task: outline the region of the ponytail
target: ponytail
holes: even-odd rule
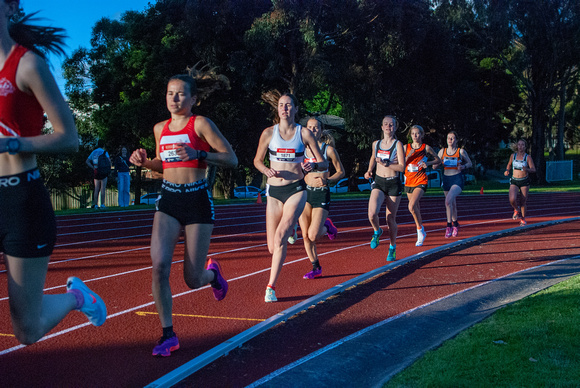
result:
[[[52,52],[58,55],[64,55],[64,40],[67,36],[64,29],[60,28],[45,26],[41,26],[29,24],[30,21],[36,21],[42,19],[33,17],[38,13],[36,12],[25,16],[15,22],[12,22],[9,27],[9,34],[17,43],[25,47],[44,58],[46,58],[47,54]]]

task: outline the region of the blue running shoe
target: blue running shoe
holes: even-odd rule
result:
[[[370,247],[373,249],[377,248],[379,245],[379,239],[383,232],[383,231],[380,227],[379,230],[374,232],[371,240]]]
[[[276,293],[275,295],[275,290],[270,287],[267,287],[265,297],[265,302],[269,303],[273,302],[277,302]]]
[[[393,247],[392,244],[389,248],[389,252],[387,257],[387,261],[395,261],[396,259],[396,247]]]
[[[92,324],[95,326],[100,326],[105,322],[107,314],[106,306],[101,297],[87,287],[82,280],[76,277],[69,277],[67,280],[67,292],[80,292],[84,299],[82,306],[77,309],[84,313]]]
[[[171,352],[178,350],[180,348],[178,338],[175,334],[173,337],[163,339],[163,337],[159,340],[157,345],[154,348],[152,354],[154,356],[158,356],[167,357],[171,355]]]

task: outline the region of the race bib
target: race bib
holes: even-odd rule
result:
[[[513,162],[513,168],[517,170],[523,170],[523,169],[526,165],[527,164],[523,161],[515,160]]]
[[[295,159],[296,155],[296,150],[294,149],[290,149],[278,148],[276,151],[276,158],[281,161],[292,161]]]
[[[386,150],[381,150],[379,149],[377,153],[377,156],[384,161],[386,160],[390,160],[391,153],[389,150],[385,151]]]
[[[458,165],[458,159],[454,157],[444,157],[443,163],[445,167],[457,167]]]
[[[411,172],[415,172],[419,171],[419,166],[415,164],[409,164],[407,167],[407,171]]]
[[[189,137],[185,134],[180,135],[175,135],[165,136],[161,138],[160,145],[160,155],[162,161],[167,163],[178,162],[182,160],[177,156],[177,149],[179,148],[179,144],[183,144],[190,145],[191,143]]]

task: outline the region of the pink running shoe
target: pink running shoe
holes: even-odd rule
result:
[[[338,230],[337,229],[332,222],[330,218],[327,218],[324,224],[327,228],[327,233],[328,237],[330,240],[334,240],[336,238]]]
[[[159,340],[157,346],[154,347],[152,354],[154,356],[158,356],[167,357],[171,355],[171,352],[175,351],[179,349],[179,343],[178,338],[175,334],[175,336],[169,338],[163,339],[163,337]]]
[[[454,226],[453,228],[452,226],[452,235],[453,237],[457,237],[458,235],[458,227]]]
[[[321,267],[318,268],[313,270],[309,272],[303,276],[303,279],[313,279],[318,278],[322,276],[321,271]]]
[[[452,234],[452,228],[450,227],[446,227],[445,238],[450,238]]]
[[[520,226],[524,226],[528,224],[527,223],[525,219],[525,218],[522,217],[520,221]]]
[[[227,293],[228,289],[228,285],[227,281],[223,277],[221,268],[219,264],[216,260],[210,259],[209,258],[208,263],[207,270],[211,270],[215,271],[216,275],[216,280],[219,284],[221,288],[216,288],[212,286],[212,292],[213,290],[214,297],[218,302],[224,299]]]
[[[514,212],[512,218],[514,220],[519,220],[517,219],[521,218],[520,214],[518,210],[514,210]]]

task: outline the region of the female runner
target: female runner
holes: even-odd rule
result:
[[[106,320],[106,306],[100,297],[89,289],[80,279],[71,276],[67,281],[67,293],[46,295],[43,291],[49,262],[56,240],[56,220],[49,195],[44,185],[37,166],[36,154],[47,153],[60,154],[76,152],[78,148],[78,136],[72,115],[41,53],[44,50],[62,53],[62,29],[28,25],[28,16],[13,24],[8,20],[19,11],[19,0],[6,0],[0,2],[0,77],[1,81],[0,112],[0,252],[4,252],[6,262],[9,304],[13,329],[17,340],[24,344],[32,344],[53,328],[70,312],[75,309],[83,312],[94,326],[101,326]],[[54,131],[46,135],[42,135],[45,111]]]
[[[231,168],[237,166],[237,158],[231,146],[211,120],[192,113],[192,107],[197,103],[198,91],[194,76],[205,80],[215,74],[194,74],[195,68],[187,75],[178,75],[171,77],[167,85],[166,102],[171,118],[156,124],[154,128],[156,143],[156,157],[148,161],[145,149],[135,150],[130,159],[132,164],[163,173],[161,193],[154,218],[151,242],[151,255],[153,266],[152,292],[162,327],[162,336],[153,350],[153,356],[170,356],[172,351],[179,349],[179,341],[173,329],[172,314],[172,295],[169,279],[174,250],[183,228],[185,232],[184,279],[188,287],[195,289],[211,284],[215,300],[221,301],[226,295],[229,286],[217,261],[209,259],[207,269],[204,269],[214,223],[215,213],[210,188],[205,176],[208,164]],[[222,79],[215,76],[216,84],[220,84]]]
[[[456,132],[452,131],[447,134],[447,143],[448,147],[440,150],[438,156],[442,161],[444,169],[443,178],[443,188],[445,196],[445,201],[447,220],[445,238],[453,237],[457,237],[459,225],[457,219],[457,211],[456,198],[462,192],[464,185],[464,177],[462,171],[471,167],[472,163],[467,153],[464,149],[458,147],[457,136]]]
[[[395,134],[398,127],[398,120],[393,116],[384,116],[382,123],[383,139],[373,142],[368,171],[363,175],[367,179],[371,179],[375,168],[374,180],[368,206],[368,214],[369,220],[374,230],[370,245],[373,250],[379,245],[379,239],[383,232],[380,226],[379,211],[385,199],[387,200],[386,211],[386,216],[389,233],[390,244],[387,261],[396,261],[396,240],[398,227],[396,221],[396,217],[400,202],[403,188],[399,174],[405,172],[405,156],[401,142],[397,140]]]
[[[412,143],[406,146],[405,155],[405,161],[406,165],[405,174],[406,181],[405,188],[409,201],[408,208],[414,219],[416,225],[418,238],[415,246],[422,246],[426,235],[426,233],[422,224],[422,220],[419,201],[427,190],[428,184],[427,167],[431,165],[437,165],[441,163],[440,159],[431,147],[423,143],[424,131],[422,127],[418,125],[411,126],[411,133]]]
[[[535,173],[536,169],[531,156],[526,153],[527,143],[524,139],[520,139],[515,145],[514,154],[511,155],[504,173],[505,176],[509,176],[511,169],[512,173],[512,177],[510,180],[509,197],[510,205],[514,208],[513,219],[516,220],[520,219],[520,225],[524,227],[527,223],[525,218],[526,214],[526,207],[529,191],[530,184],[529,173]],[[519,204],[518,201],[518,193],[519,195]]]
[[[304,247],[314,269],[303,276],[304,279],[314,279],[322,276],[321,269],[317,253],[316,240],[325,234],[332,240],[336,237],[337,229],[328,217],[330,206],[330,194],[329,185],[338,181],[344,176],[344,169],[334,145],[334,139],[328,134],[322,132],[320,121],[316,118],[310,118],[307,123],[307,129],[311,131],[319,145],[323,156],[328,162],[332,162],[336,172],[330,177],[329,168],[312,170],[305,176],[307,199],[304,209],[299,219],[300,226],[303,233]],[[307,148],[305,154],[305,162],[315,163],[317,161]]]
[[[295,97],[290,94],[284,94],[278,99],[277,110],[280,123],[267,128],[262,132],[253,165],[263,174],[267,176],[267,192],[268,198],[266,212],[266,222],[267,238],[269,251],[272,255],[272,264],[269,281],[266,289],[265,302],[276,302],[275,286],[286,257],[288,238],[293,231],[295,225],[303,211],[307,197],[304,179],[304,172],[317,171],[326,169],[328,165],[321,152],[317,142],[311,131],[294,122],[298,109]],[[322,162],[304,162],[304,154],[306,146],[310,149],[315,159]],[[270,167],[266,167],[264,163],[266,154],[270,156]]]

